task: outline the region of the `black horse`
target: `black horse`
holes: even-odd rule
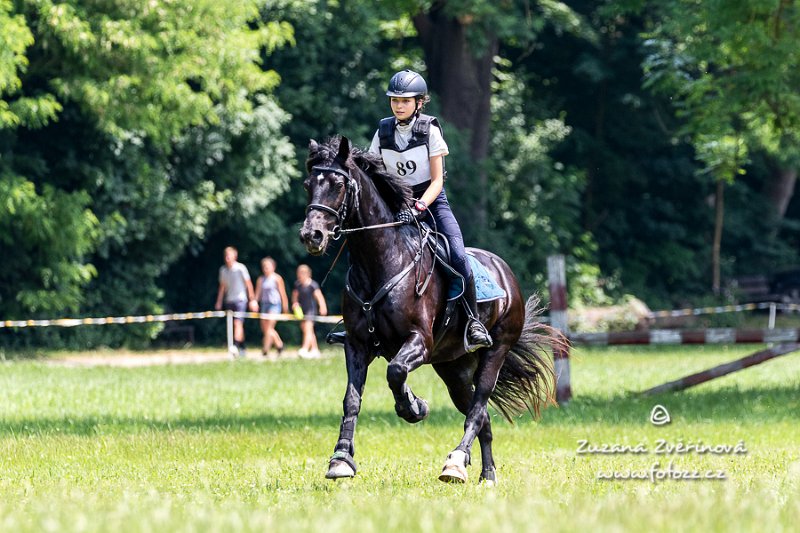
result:
[[[494,484],[497,478],[491,449],[492,434],[487,405],[489,401],[508,419],[528,409],[537,416],[542,405],[552,401],[553,373],[547,350],[564,341],[554,330],[536,322],[538,300],[532,297],[526,306],[514,274],[501,258],[480,249],[467,249],[482,263],[506,292],[506,297],[479,305],[479,312],[494,341],[493,346],[467,354],[461,338],[467,317],[457,312],[448,327],[443,323],[450,280],[433,267],[433,255],[421,239],[421,229],[412,225],[397,226],[394,214],[412,202],[410,188],[384,171],[380,157],[349,147],[348,138],[334,138],[325,143],[310,142],[305,185],[310,205],[299,236],[311,255],[323,254],[332,240],[344,233],[347,237],[351,264],[342,306],[347,335],[344,347],[348,379],[339,436],[326,478],[354,477],[356,470],[354,455],[354,433],[369,364],[379,355],[388,359],[387,380],[394,397],[396,413],[411,424],[421,421],[429,414],[426,402],[414,395],[406,382],[409,373],[425,363],[432,365],[445,384],[456,407],[466,416],[463,439],[448,456],[439,480],[466,482],[472,444],[477,435],[480,445],[482,462],[481,481]],[[430,283],[421,291],[425,278]]]

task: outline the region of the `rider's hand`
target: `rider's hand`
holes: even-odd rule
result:
[[[412,224],[414,220],[423,218],[426,214],[427,206],[421,199],[415,203],[414,208],[407,208],[400,211],[396,216],[396,220],[405,224]]]
[[[399,212],[396,216],[396,221],[405,224],[412,224],[414,220],[415,216],[414,212],[410,208],[406,208]]]

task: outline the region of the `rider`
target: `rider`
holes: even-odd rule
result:
[[[395,73],[389,82],[387,91],[393,116],[382,119],[371,143],[369,151],[381,156],[387,171],[411,184],[416,203],[397,214],[396,219],[409,225],[415,220],[434,220],[436,229],[446,236],[450,247],[450,260],[452,267],[462,275],[466,283],[464,298],[469,316],[466,333],[467,349],[472,351],[493,345],[491,336],[479,319],[473,275],[466,255],[462,233],[449,205],[444,188],[444,158],[449,152],[437,119],[421,113],[423,107],[430,99],[425,81],[421,75],[411,70],[405,70]]]

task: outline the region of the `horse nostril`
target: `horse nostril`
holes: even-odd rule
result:
[[[301,243],[308,245],[309,244],[319,245],[323,241],[324,237],[324,233],[320,230],[301,229],[299,236]]]

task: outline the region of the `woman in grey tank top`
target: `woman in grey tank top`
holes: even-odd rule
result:
[[[257,279],[255,293],[256,300],[258,301],[261,313],[275,314],[288,313],[288,299],[283,278],[275,272],[276,262],[270,257],[266,257],[261,260],[262,275]],[[276,319],[270,318],[261,318],[260,323],[263,335],[262,348],[262,356],[269,357],[271,348],[274,343],[279,357],[283,350],[283,342],[275,328]]]

